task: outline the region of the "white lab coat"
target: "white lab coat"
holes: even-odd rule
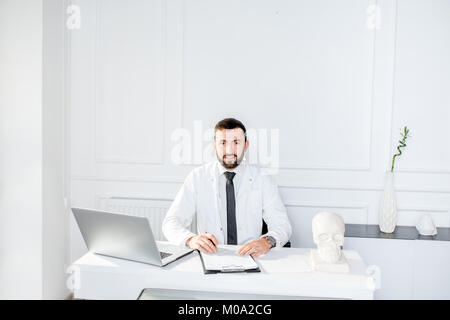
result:
[[[226,210],[221,204],[219,192],[219,162],[216,160],[191,171],[175,198],[164,219],[162,229],[165,236],[169,241],[183,246],[188,238],[196,235],[189,229],[192,222],[196,218],[197,235],[204,232],[212,233],[220,244],[225,244],[225,235],[220,216],[220,210]],[[244,161],[240,166],[245,166],[240,184],[236,193],[236,220],[238,244],[242,244],[269,234],[276,239],[277,247],[283,246],[290,238],[292,231],[285,207],[280,197],[276,183],[271,176],[262,174],[257,166],[248,164]],[[262,218],[267,223],[268,233],[262,236]]]

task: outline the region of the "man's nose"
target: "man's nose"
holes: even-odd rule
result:
[[[226,146],[226,154],[235,154],[235,147],[233,143],[227,143]]]

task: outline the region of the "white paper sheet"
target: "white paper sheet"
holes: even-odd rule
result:
[[[258,258],[257,259],[261,267],[261,271],[269,273],[288,273],[305,272],[309,272],[313,271],[312,267],[310,263],[309,254],[298,254],[300,253],[285,254],[289,251],[283,250],[279,250],[273,249],[266,254]]]
[[[212,254],[208,253],[200,253],[203,259],[204,265],[206,270],[236,270],[245,269],[243,270],[254,269],[258,267],[258,266],[251,256],[247,255],[239,255],[235,249],[224,248],[218,247],[217,252]]]

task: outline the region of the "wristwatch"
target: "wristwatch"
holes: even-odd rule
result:
[[[270,236],[264,236],[266,237],[262,237],[264,238],[271,244],[271,248],[275,247],[276,245],[276,241],[274,237]]]

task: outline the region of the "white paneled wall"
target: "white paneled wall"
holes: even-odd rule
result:
[[[150,224],[155,240],[166,240],[162,232],[162,223],[166,213],[170,205],[171,201],[143,199],[135,198],[102,197],[97,199],[100,203],[99,208],[105,211],[147,218]]]
[[[162,231],[162,223],[172,201],[173,200],[162,199],[119,197],[107,196],[97,197],[97,207],[102,210],[114,213],[119,213],[134,216],[143,217],[147,218],[152,230],[153,234],[155,240],[167,241]],[[191,230],[196,233],[196,219],[193,220]]]
[[[276,177],[294,229],[292,240],[294,246],[308,247],[312,245],[310,226],[312,216],[323,209],[340,213],[347,223],[378,223],[378,204],[384,181],[402,126],[409,125],[412,135],[402,157],[397,161],[395,181],[397,192],[400,225],[413,225],[421,214],[430,213],[439,227],[450,227],[450,120],[450,78],[450,1],[404,0],[361,1],[357,0],[245,0],[72,0],[81,10],[81,28],[70,33],[70,80],[72,169],[72,205],[102,209],[104,199],[152,198],[173,199],[188,172],[202,161],[201,152],[208,149],[210,129],[222,118],[232,116],[242,120],[247,127],[262,132],[278,129],[279,169]],[[173,160],[173,133],[182,127],[191,134],[191,164],[176,165]],[[72,257],[76,258],[85,251],[77,226],[72,227]],[[250,150],[261,150],[267,146],[250,139]]]

